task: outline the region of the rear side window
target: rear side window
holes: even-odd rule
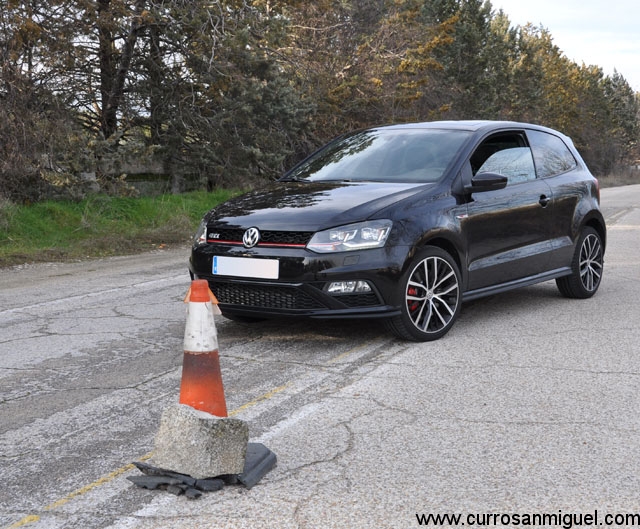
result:
[[[528,130],[527,133],[532,150],[537,172],[539,177],[548,177],[557,175],[572,170],[577,166],[577,162],[571,152],[562,139],[556,136],[545,132]]]

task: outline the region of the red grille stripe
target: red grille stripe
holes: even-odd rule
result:
[[[305,248],[307,244],[285,243],[269,243],[259,242],[256,246],[271,247],[276,247],[299,248]],[[239,241],[233,241],[217,239],[207,239],[207,243],[215,244],[232,245],[241,246],[244,244]]]

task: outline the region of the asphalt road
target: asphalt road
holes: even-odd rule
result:
[[[561,512],[640,513],[640,329],[640,185],[602,190],[602,200],[609,231],[604,280],[596,297],[580,302],[561,298],[552,282],[466,304],[455,327],[443,340],[428,344],[403,343],[385,334],[375,322],[268,322],[250,326],[218,319],[220,353],[228,410],[249,423],[251,439],[266,443],[278,456],[278,466],[250,491],[231,487],[195,501],[134,487],[125,477],[136,473],[128,463],[149,457],[162,410],[178,400],[185,314],[183,299],[189,284],[186,249],[71,264],[28,265],[0,271],[0,527],[118,529],[220,527],[417,527],[417,513]]]

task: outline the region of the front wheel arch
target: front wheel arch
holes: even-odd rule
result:
[[[436,236],[430,239],[429,239],[416,249],[414,256],[425,248],[432,246],[440,248],[453,258],[461,275],[462,285],[467,286],[468,274],[466,263],[466,256],[460,242],[457,238],[445,238],[441,236]]]
[[[594,229],[598,234],[601,240],[602,247],[603,253],[606,248],[606,230],[604,220],[601,221],[597,218],[593,218],[585,223],[585,225]]]

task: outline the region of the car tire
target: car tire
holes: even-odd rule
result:
[[[427,246],[420,251],[411,262],[400,282],[400,288],[398,292],[401,314],[387,320],[387,328],[397,336],[404,340],[424,342],[439,339],[450,330],[459,314],[461,303],[461,277],[458,265],[450,255],[439,247]]]
[[[600,234],[594,229],[587,226],[582,231],[577,243],[571,266],[571,274],[560,278],[556,279],[557,286],[562,295],[569,298],[585,299],[593,296],[598,289],[602,278],[604,259],[603,260],[604,251]]]

